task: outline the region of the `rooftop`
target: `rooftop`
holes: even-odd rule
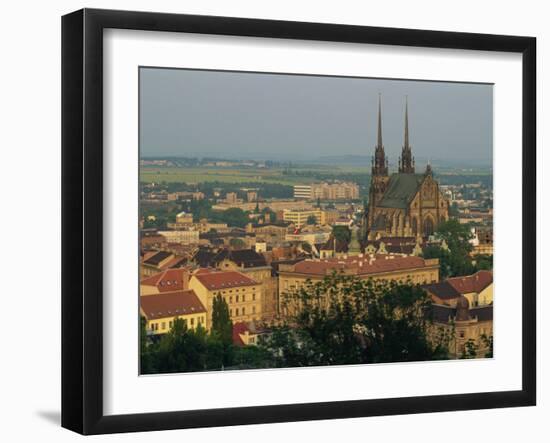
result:
[[[491,271],[482,270],[474,274],[469,276],[457,277],[450,278],[447,280],[456,290],[462,294],[472,293],[474,292],[478,293],[482,291],[490,285],[493,281],[493,275]]]
[[[160,272],[142,280],[139,284],[149,286],[156,286],[160,292],[171,292],[184,289],[186,285],[188,277],[188,270],[184,268],[177,269],[170,269]]]
[[[205,308],[200,301],[193,290],[186,290],[143,296],[140,297],[140,305],[143,312],[148,320],[186,315],[206,312]]]
[[[353,256],[345,258],[331,258],[319,260],[304,260],[294,265],[294,272],[309,275],[326,275],[336,271],[346,271],[356,275],[365,275],[420,268],[434,265],[423,258],[412,256],[401,256],[386,254],[371,255],[367,254],[362,256]]]
[[[204,286],[209,290],[217,290],[237,287],[259,285],[256,281],[236,271],[221,271],[217,272],[213,271],[214,272],[202,273],[198,273],[193,276],[195,278]]]

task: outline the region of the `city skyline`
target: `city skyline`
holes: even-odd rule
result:
[[[149,68],[142,68],[140,72],[140,144],[142,157],[167,156],[216,156],[226,158],[252,158],[260,160],[301,161],[313,159],[318,162],[342,161],[369,163],[376,141],[378,97],[382,97],[382,121],[384,145],[391,165],[395,165],[403,143],[405,98],[409,103],[410,140],[419,163],[446,161],[451,163],[469,161],[491,164],[492,158],[492,85],[481,84],[295,75]]]

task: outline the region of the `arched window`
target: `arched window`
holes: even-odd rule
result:
[[[424,235],[427,236],[433,235],[434,231],[434,223],[432,218],[431,217],[427,217],[424,221]]]
[[[415,237],[418,233],[418,228],[417,219],[413,217],[411,225],[412,233]]]

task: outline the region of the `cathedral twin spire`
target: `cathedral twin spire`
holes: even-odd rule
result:
[[[381,106],[381,94],[379,94],[378,113],[378,122],[377,143],[375,149],[375,155],[373,159],[372,171],[372,175],[387,176],[388,174],[388,161],[386,157],[382,140],[382,129]],[[415,162],[409,142],[408,115],[408,101],[406,98],[405,112],[404,142],[401,155],[399,159],[399,173],[415,173]]]
[[[381,108],[381,96],[379,93],[378,114],[378,124],[377,143],[375,149],[375,155],[373,161],[372,171],[372,175],[387,176],[388,174],[388,161],[385,154],[382,138],[382,131]]]
[[[401,156],[399,160],[399,173],[415,173],[415,161],[412,155],[412,150],[409,141],[408,116],[408,98],[406,98],[405,111],[405,118],[404,139],[404,143],[402,148],[402,152]]]

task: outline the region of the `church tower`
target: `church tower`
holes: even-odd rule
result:
[[[375,154],[372,160],[372,176],[388,176],[388,161],[385,152],[382,140],[382,131],[381,108],[381,96],[379,93],[378,114],[378,122],[377,139],[377,143],[375,147]]]
[[[381,104],[381,95],[379,93],[378,111],[377,142],[375,148],[375,154],[372,160],[372,174],[369,192],[368,213],[366,219],[366,230],[362,231],[365,233],[374,224],[374,209],[385,193],[389,179],[388,172],[388,161],[385,152],[382,137],[382,127]]]
[[[399,173],[415,173],[415,161],[412,155],[412,150],[409,141],[408,116],[408,100],[406,97],[405,112],[404,142],[401,155],[399,159]]]

